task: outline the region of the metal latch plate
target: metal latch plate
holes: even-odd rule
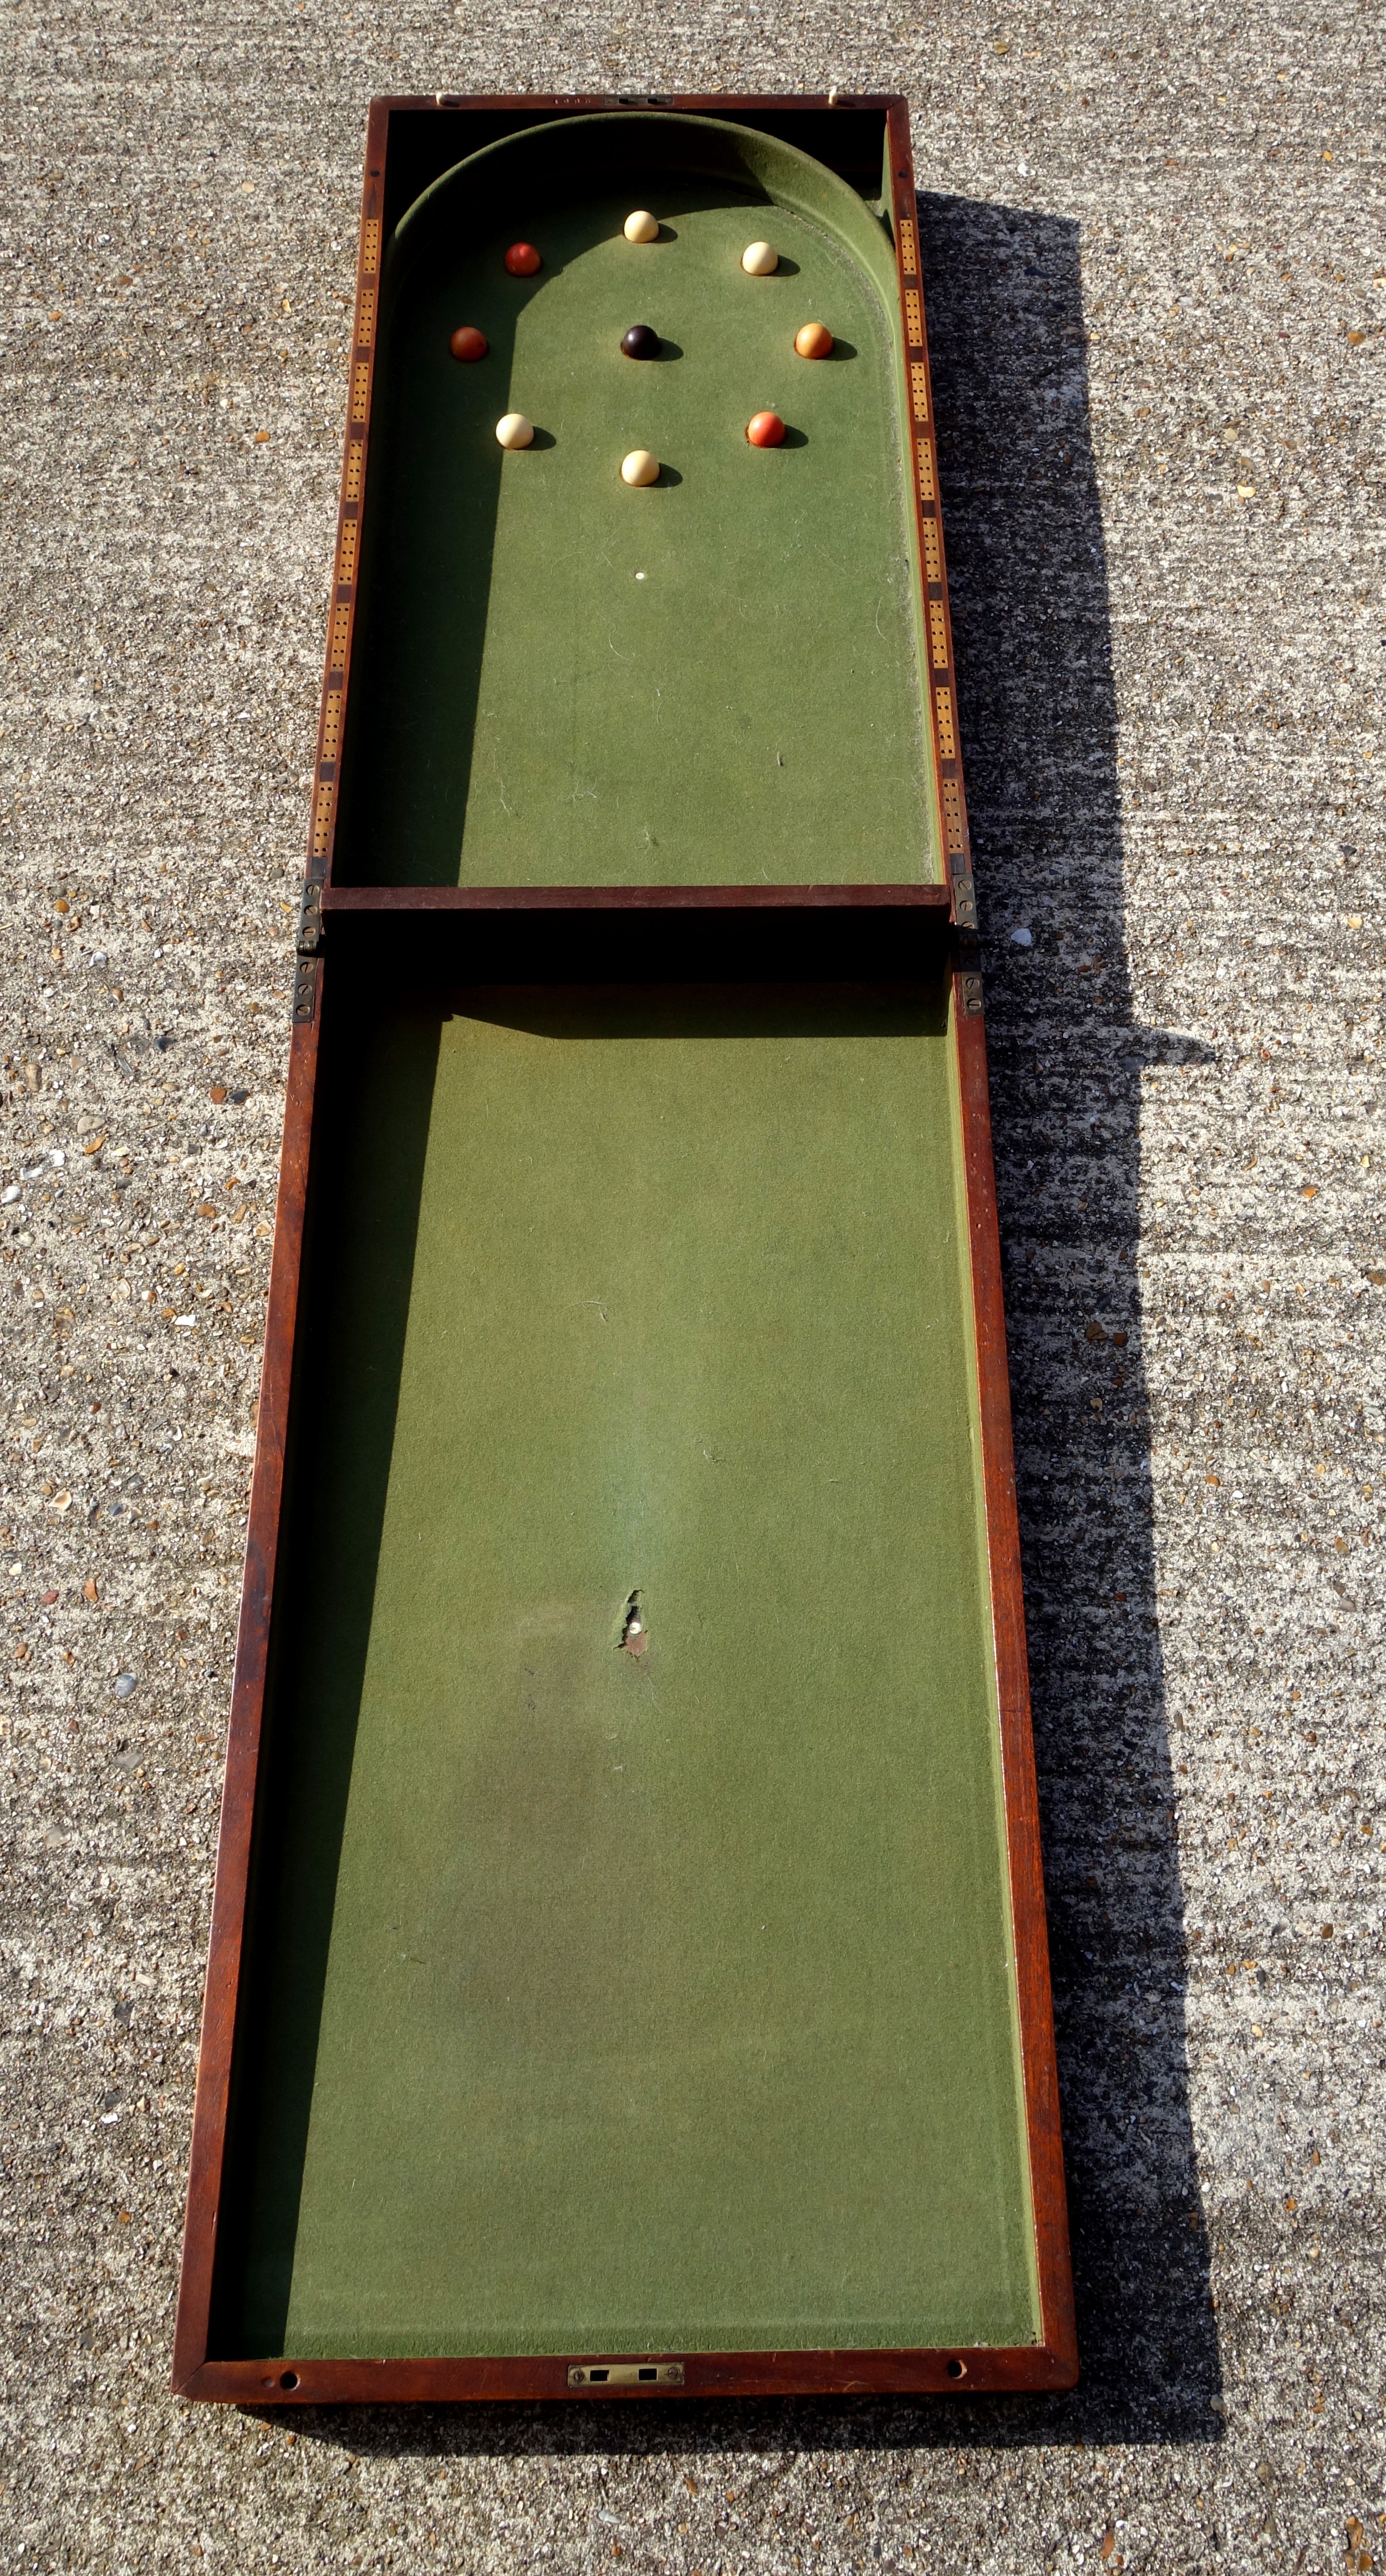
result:
[[[603,2387],[629,2387],[649,2385],[680,2386],[684,2384],[685,2371],[682,2362],[659,2362],[591,2363],[570,2365],[567,2372],[567,2383],[570,2388]]]

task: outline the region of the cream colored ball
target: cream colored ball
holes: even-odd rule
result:
[[[533,425],[526,416],[519,412],[511,412],[503,416],[496,426],[496,437],[501,446],[509,451],[527,448],[533,441],[535,433]]]
[[[624,237],[630,243],[650,243],[657,239],[659,231],[658,219],[648,210],[637,210],[629,215],[624,225]]]
[[[767,276],[775,272],[778,265],[778,254],[769,242],[759,241],[749,245],[743,253],[741,264],[746,274],[754,276]]]
[[[657,480],[660,470],[659,460],[648,451],[642,449],[628,453],[621,466],[621,478],[627,486],[638,487],[651,485]]]

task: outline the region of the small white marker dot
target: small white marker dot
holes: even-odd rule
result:
[[[634,576],[637,581],[644,581],[647,577],[646,573],[642,571],[638,571]]]

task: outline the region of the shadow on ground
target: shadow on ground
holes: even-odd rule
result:
[[[988,974],[988,1026],[1030,1644],[1083,2383],[1069,2399],[1004,2411],[1020,2438],[1206,2440],[1217,2430],[1218,2355],[1185,2076],[1185,1948],[1155,1590],[1148,1416],[1137,1278],[1140,1082],[1147,1065],[1206,1058],[1199,1043],[1134,1021],[1127,964],[1108,573],[1090,428],[1076,224],[1015,209],[930,197],[921,208],[965,759]]]
[[[1108,578],[1089,422],[1076,224],[1015,209],[931,196],[920,207],[965,755],[988,980],[988,1023],[1034,1697],[1083,2382],[1066,2397],[717,2404],[709,2406],[300,2411],[300,2435],[379,2452],[684,2452],[1210,2441],[1220,2432],[1218,2353],[1185,2078],[1184,1940],[1156,1608],[1147,1414],[1137,1275],[1140,1075],[1147,1064],[1204,1057],[1191,1041],[1135,1025],[1127,975]]]

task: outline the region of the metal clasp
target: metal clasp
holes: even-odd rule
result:
[[[684,2382],[684,2365],[680,2362],[652,2363],[595,2363],[572,2365],[567,2370],[567,2383],[570,2388],[603,2387],[630,2387],[648,2385],[682,2386]]]

